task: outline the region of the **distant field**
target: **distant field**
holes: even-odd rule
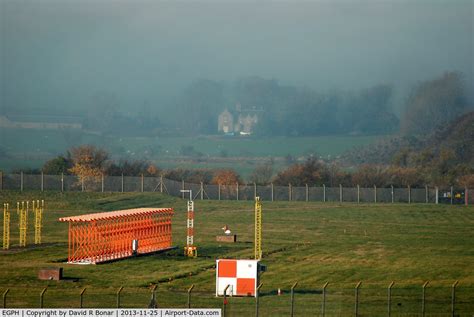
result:
[[[167,168],[180,166],[187,167],[220,167],[233,167],[247,175],[258,162],[269,158],[291,156],[296,157],[314,154],[328,158],[334,157],[356,146],[366,145],[375,141],[381,136],[330,136],[308,137],[268,137],[264,138],[250,137],[201,136],[193,137],[104,137],[97,135],[66,131],[2,129],[0,133],[0,145],[10,157],[0,158],[0,169],[6,169],[30,167],[40,167],[48,159],[62,153],[71,147],[76,145],[90,143],[107,149],[114,158],[147,159]],[[177,156],[183,158],[180,152],[182,148],[192,146],[196,154],[200,153],[200,163],[176,160]],[[210,157],[218,157],[222,158],[221,162],[205,162]],[[238,164],[232,161],[226,161],[225,157],[232,158],[238,157],[242,158]]]
[[[263,138],[251,137],[219,137],[200,137],[192,138],[188,137],[174,138],[127,138],[119,139],[118,142],[134,151],[138,151],[149,146],[159,146],[161,151],[169,155],[178,155],[179,151],[182,146],[193,146],[195,150],[200,152],[207,156],[222,156],[223,152],[230,156],[252,157],[281,156],[291,155],[296,156],[314,154],[325,156],[336,156],[353,147],[367,144],[372,142],[377,139],[377,136],[329,136],[307,137],[267,137]]]
[[[45,299],[46,307],[77,307],[80,290],[87,287],[84,299],[86,307],[114,307],[115,293],[120,286],[124,286],[122,305],[126,307],[146,307],[150,297],[150,286],[158,282],[158,302],[160,307],[186,307],[187,289],[194,283],[193,307],[221,307],[222,299],[214,298],[216,258],[250,258],[253,253],[253,203],[230,201],[196,201],[195,237],[200,257],[196,259],[186,259],[180,254],[185,240],[185,202],[179,199],[154,193],[128,193],[124,194],[15,192],[3,191],[0,195],[0,201],[13,203],[22,199],[46,199],[47,206],[44,230],[44,246],[12,252],[0,251],[0,294],[10,287],[8,305],[19,307],[34,307],[38,305],[38,296],[42,288],[49,286]],[[345,316],[353,314],[354,286],[362,280],[360,312],[362,316],[380,316],[386,313],[386,289],[391,281],[395,281],[393,292],[393,311],[395,316],[416,316],[420,312],[421,285],[426,281],[431,281],[427,290],[426,316],[444,316],[450,312],[451,284],[458,279],[458,312],[467,317],[474,312],[474,235],[472,231],[474,223],[474,207],[422,204],[373,204],[367,205],[326,203],[286,202],[263,202],[263,237],[264,263],[268,265],[268,271],[262,275],[261,316],[287,316],[289,312],[289,287],[298,280],[295,316],[317,316],[321,307],[321,286],[329,281],[326,316]],[[62,216],[146,206],[174,207],[173,238],[179,249],[167,253],[128,259],[108,264],[87,266],[62,264],[67,256],[67,225],[56,221]],[[49,282],[36,280],[38,268],[63,266],[65,276],[78,281]],[[247,316],[254,313],[254,300],[250,298],[232,298],[229,304],[229,316]],[[214,241],[225,223],[238,235],[238,244],[220,244]],[[12,243],[17,244],[17,215],[13,212]],[[283,289],[284,296],[275,296],[277,288]]]

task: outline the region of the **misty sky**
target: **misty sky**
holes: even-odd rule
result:
[[[382,83],[392,83],[399,95],[417,81],[430,79],[448,70],[457,70],[465,74],[468,85],[472,87],[474,82],[474,32],[473,27],[474,1],[394,1],[317,1],[311,2],[289,1],[171,1],[167,2],[147,1],[42,1],[0,0],[1,19],[0,110],[62,108],[81,109],[96,92],[106,91],[116,95],[123,108],[131,108],[146,101],[150,104],[161,106],[180,93],[186,85],[198,78],[229,81],[246,76],[258,76],[278,79],[281,84],[303,86],[322,91],[333,89],[358,89]]]

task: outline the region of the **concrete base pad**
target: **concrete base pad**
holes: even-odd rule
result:
[[[237,242],[237,235],[219,235],[217,236],[216,237],[216,241],[219,242],[233,243]]]

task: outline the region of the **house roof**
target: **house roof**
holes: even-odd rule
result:
[[[64,222],[91,222],[101,220],[110,220],[124,217],[128,217],[142,215],[147,215],[161,213],[173,213],[173,208],[137,208],[135,209],[131,209],[114,211],[88,214],[78,216],[66,217],[59,218],[59,221]]]
[[[260,109],[246,109],[239,111],[232,109],[227,109],[227,108],[220,112],[219,116],[230,114],[234,116],[241,115],[252,116],[257,115],[260,113],[264,112],[264,110]]]
[[[225,110],[221,112],[219,116],[228,115],[232,115],[232,113],[227,109],[225,109]]]
[[[75,124],[82,123],[83,119],[84,118],[72,116],[56,116],[34,115],[6,115],[5,117],[14,122],[23,122],[46,123],[56,123],[71,124]]]

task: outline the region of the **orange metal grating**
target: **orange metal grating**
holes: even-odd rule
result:
[[[123,210],[60,218],[59,221],[69,222],[69,242],[68,263],[96,263],[128,257],[133,254],[132,244],[135,239],[138,245],[136,250],[138,254],[148,253],[170,248],[172,243],[171,220],[173,213],[173,208],[141,208],[135,209]]]

